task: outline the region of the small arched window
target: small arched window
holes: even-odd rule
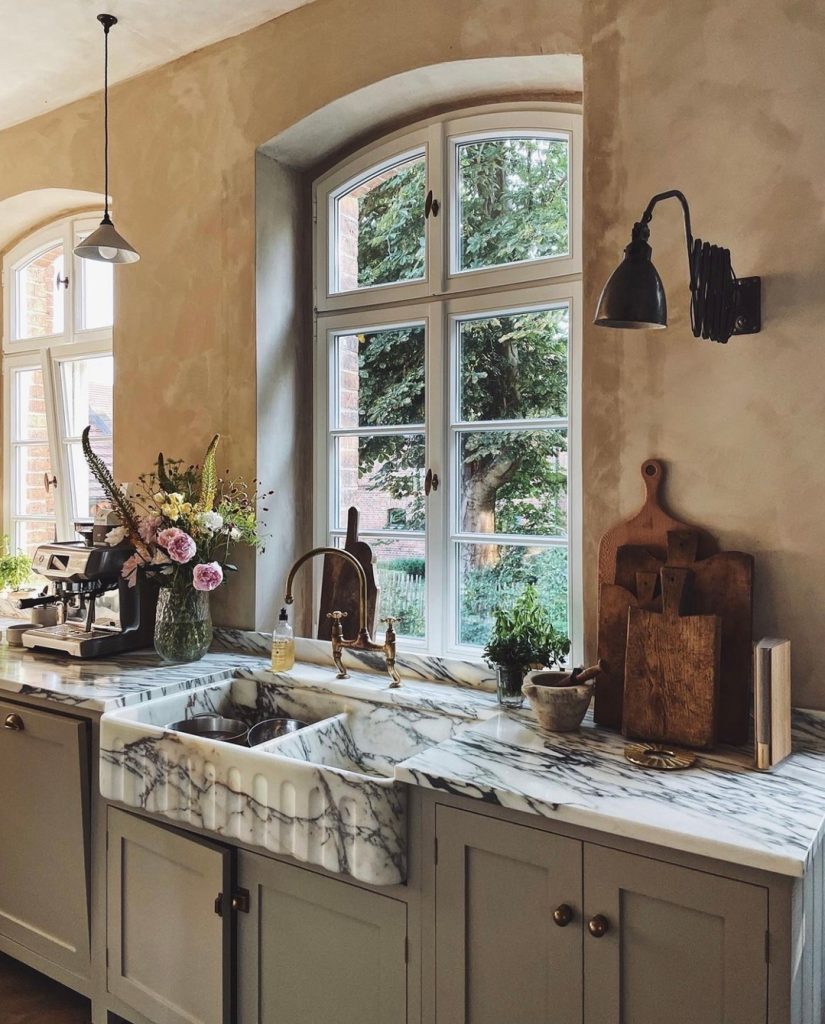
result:
[[[349,506],[359,507],[361,534],[376,553],[382,615],[398,615],[405,645],[434,654],[458,656],[477,654],[489,635],[494,607],[509,603],[532,580],[558,627],[570,635],[580,656],[579,375],[581,323],[581,118],[575,108],[535,103],[515,108],[495,107],[440,117],[395,134],[359,152],[316,181],[313,196],[315,230],[316,542],[344,544]]]
[[[4,528],[12,548],[30,554],[40,543],[74,538],[74,522],[89,519],[102,496],[87,470],[80,448],[80,436],[87,423],[92,427],[96,448],[111,465],[113,438],[112,413],[112,336],[114,315],[112,266],[75,259],[73,247],[97,226],[100,219],[86,216],[58,221],[25,238],[4,256],[4,465],[5,487]]]

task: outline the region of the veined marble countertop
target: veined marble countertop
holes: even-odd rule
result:
[[[484,800],[507,808],[662,846],[790,876],[802,877],[825,832],[825,713],[794,711],[794,754],[768,773],[755,771],[750,750],[729,748],[699,756],[696,767],[680,772],[664,772],[634,767],[623,756],[626,741],[620,734],[595,726],[589,713],[581,730],[573,734],[543,733],[529,713],[499,714],[452,739],[402,762],[396,769],[396,778],[425,788]]]

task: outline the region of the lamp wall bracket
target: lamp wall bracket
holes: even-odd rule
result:
[[[757,276],[735,279],[736,297],[735,324],[733,336],[759,333],[762,327],[761,308],[761,278]]]

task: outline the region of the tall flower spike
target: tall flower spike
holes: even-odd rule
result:
[[[215,434],[205,454],[201,476],[201,490],[199,504],[203,510],[208,511],[212,509],[216,495],[217,487],[216,451],[220,438],[220,434]]]

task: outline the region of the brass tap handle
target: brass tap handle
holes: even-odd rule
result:
[[[596,915],[587,923],[588,930],[593,937],[598,939],[604,936],[609,931],[609,922],[607,918],[602,915]]]
[[[348,612],[337,611],[330,612],[326,614],[326,618],[338,622],[348,617]]]
[[[574,914],[571,906],[563,903],[555,909],[552,916],[555,924],[560,927],[565,927],[572,922]]]
[[[386,624],[387,628],[386,633],[388,635],[395,635],[394,624],[398,621],[397,617],[389,616],[380,620],[382,624]]]

